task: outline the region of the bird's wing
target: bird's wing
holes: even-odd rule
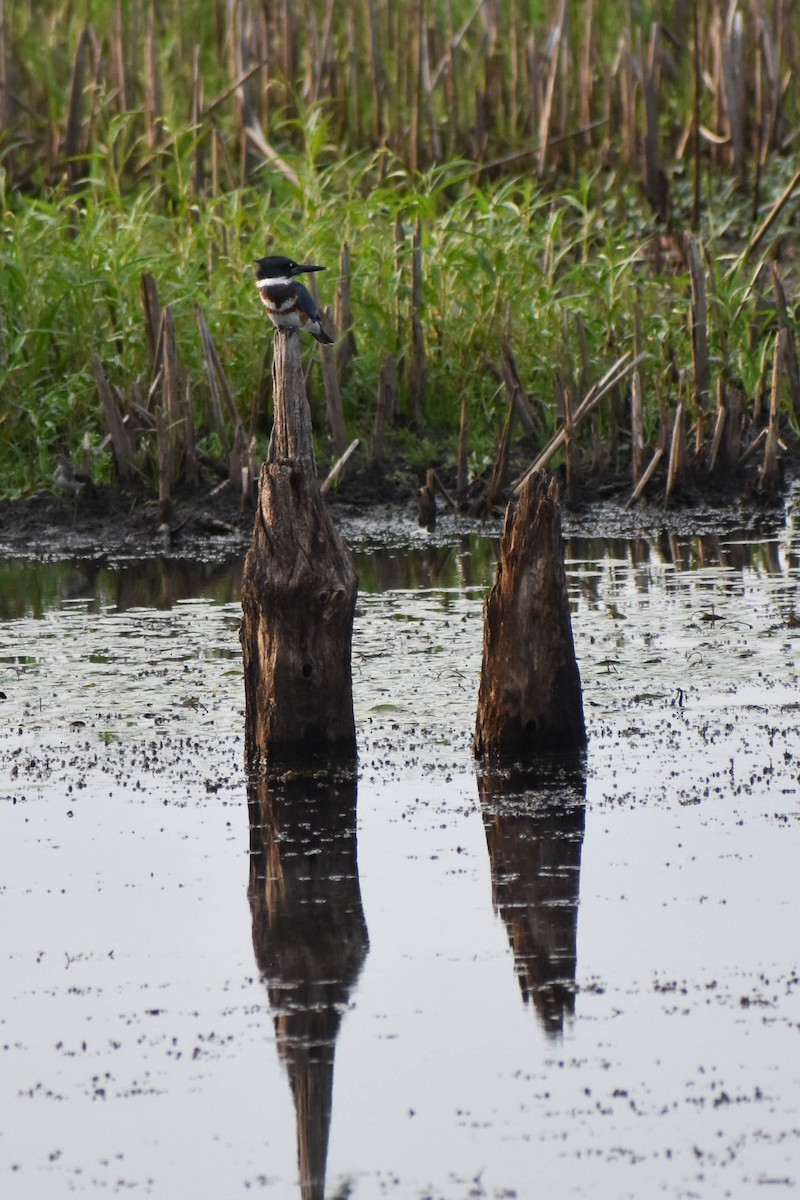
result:
[[[311,321],[321,322],[321,315],[314,302],[313,298],[308,290],[302,284],[296,283],[294,285],[300,309]]]

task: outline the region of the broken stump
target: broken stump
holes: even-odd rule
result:
[[[473,747],[477,757],[524,757],[528,755],[579,750],[586,744],[580,677],[574,650],[563,552],[557,482],[536,471],[527,479],[516,506],[508,505],[495,584],[485,605],[483,655],[476,728]]]
[[[257,507],[251,545],[244,564],[240,639],[243,653],[246,705],[246,756],[248,765],[310,765],[323,761],[356,759],[356,743],[352,696],[351,649],[357,580],[350,554],[335,528],[322,497],[316,475],[310,414],[307,402],[298,335],[277,330],[273,365],[274,423],[267,461],[261,466]]]

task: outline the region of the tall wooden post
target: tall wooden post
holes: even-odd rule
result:
[[[574,651],[565,572],[557,485],[554,479],[549,482],[543,472],[537,470],[528,477],[516,506],[508,505],[495,584],[485,606],[483,656],[474,749],[477,756],[504,757],[579,750],[586,744],[580,677]]]
[[[242,586],[243,617],[240,635],[243,653],[246,703],[246,754],[248,765],[302,765],[324,760],[355,759],[356,743],[352,696],[351,647],[357,580],[351,557],[331,520],[317,482],[310,414],[307,402],[298,335],[277,330],[273,365],[274,423],[267,462],[261,467],[258,502],[251,545],[245,562]]]

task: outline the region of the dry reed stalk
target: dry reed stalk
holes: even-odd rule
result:
[[[734,466],[738,463],[741,453],[741,447],[743,420],[743,394],[739,389],[726,387],[725,394],[725,403],[727,415],[722,448],[724,462],[729,466]]]
[[[370,54],[369,59],[371,94],[372,130],[373,143],[377,144],[381,141],[386,131],[384,121],[384,98],[387,92],[387,83],[382,64],[375,6],[375,0],[368,0],[367,6]]]
[[[412,326],[412,359],[410,377],[410,390],[413,419],[418,426],[422,425],[424,419],[426,380],[426,365],[423,322],[421,317],[422,307],[422,227],[421,220],[418,216],[412,242],[412,289],[411,304]]]
[[[79,158],[82,152],[82,129],[84,118],[84,88],[91,44],[91,28],[87,23],[81,31],[72,66],[67,113],[64,136],[61,149],[69,180],[74,184],[81,178],[84,168]]]
[[[564,429],[565,433],[564,448],[566,472],[566,498],[568,505],[574,506],[577,502],[579,492],[580,474],[578,451],[575,439],[572,411],[572,398],[570,389],[566,388],[563,395],[564,403]]]
[[[631,458],[632,484],[635,491],[642,473],[644,458],[643,407],[642,381],[641,373],[637,365],[632,374],[631,381]],[[642,354],[641,305],[638,296],[634,308],[634,357],[640,359]]]
[[[132,479],[134,470],[133,459],[133,447],[116,399],[113,393],[100,359],[96,352],[92,353],[92,369],[100,397],[106,424],[110,438],[118,477],[121,484],[125,485]]]
[[[651,36],[642,74],[642,88],[645,110],[645,170],[644,191],[658,218],[668,225],[670,217],[670,197],[669,182],[661,164],[661,141],[659,117],[661,82],[661,62],[662,56],[658,22],[654,22],[651,28]]]
[[[203,166],[201,148],[201,139],[197,135],[199,130],[200,116],[203,105],[202,90],[203,84],[200,69],[200,44],[195,44],[193,54],[192,73],[191,122],[195,135],[192,150],[192,178],[195,195],[200,195],[203,190]]]
[[[156,4],[151,2],[148,12],[145,39],[145,69],[144,102],[146,129],[146,144],[151,150],[155,150],[159,141],[159,129],[163,106],[162,92],[156,32]]]
[[[761,494],[773,494],[778,490],[781,481],[778,455],[779,433],[779,409],[781,376],[786,357],[786,343],[788,339],[788,331],[781,327],[776,335],[773,359],[771,396],[769,418],[765,442],[763,463],[759,473],[758,486]]]
[[[589,380],[591,372],[591,355],[584,321],[581,313],[576,311],[573,315],[573,320],[578,338],[581,361],[581,369],[579,381],[579,389],[584,395],[590,386]]]
[[[717,405],[715,425],[709,454],[708,465],[709,472],[715,472],[722,443],[723,433],[726,427],[728,414],[726,404],[726,391],[723,378],[719,375],[717,383]]]
[[[336,480],[342,473],[348,462],[360,444],[360,439],[354,439],[348,446],[344,452],[338,459],[331,469],[321,485],[320,490],[322,494],[325,494]]]
[[[333,324],[339,335],[336,351],[336,364],[337,374],[340,382],[345,382],[349,376],[352,363],[358,352],[355,338],[351,302],[351,259],[349,246],[346,242],[341,245],[339,261],[339,272],[334,302]]]
[[[245,131],[245,141],[254,148],[262,158],[277,170],[297,189],[301,191],[301,183],[298,175],[273,148],[268,142],[264,133],[255,117]]]
[[[779,32],[777,38],[773,31],[769,14],[763,3],[758,2],[758,22],[760,38],[758,49],[758,96],[757,119],[759,138],[759,153],[756,166],[761,167],[766,166],[768,151],[777,143],[783,90],[780,75],[780,44],[782,39],[784,6],[781,2],[777,7],[777,17],[779,25]]]
[[[399,348],[403,342],[403,289],[402,282],[404,271],[404,264],[406,245],[406,236],[401,216],[398,214],[395,220],[394,229],[394,271],[397,282],[395,290],[395,347]]]
[[[477,503],[475,507],[476,515],[483,516],[491,516],[496,504],[498,503],[505,488],[508,472],[511,441],[515,416],[515,403],[513,395],[509,400],[507,413],[486,491],[484,495]]]
[[[638,158],[638,141],[636,123],[636,95],[637,91],[635,63],[631,38],[632,24],[629,19],[629,24],[622,34],[618,56],[618,66],[614,71],[614,75],[620,75],[619,83],[620,115],[622,137],[621,156],[624,163],[635,169]]]
[[[335,352],[329,344],[320,344],[319,347],[328,422],[336,454],[341,457],[345,452],[349,443],[344,416],[343,405],[336,369]],[[327,309],[321,307],[316,277],[312,274],[309,279],[311,292],[318,310],[322,312],[327,324],[331,323]]]
[[[626,352],[613,365],[600,381],[594,384],[587,395],[573,414],[573,425],[576,429],[582,419],[591,412],[602,399],[625,378],[647,357],[645,353],[630,360],[630,352]],[[528,477],[536,470],[543,470],[552,457],[564,445],[565,433],[563,427],[551,440],[534,462],[514,484],[513,495],[518,496]]]
[[[665,504],[669,501],[678,484],[684,479],[686,471],[686,435],[684,417],[684,406],[682,400],[678,405],[675,415],[673,427],[665,493]]]
[[[398,384],[397,362],[393,354],[386,354],[380,368],[376,404],[375,420],[370,460],[372,467],[379,467],[382,463],[386,429],[392,425],[397,402]]]
[[[457,472],[456,499],[458,511],[463,511],[466,501],[469,481],[468,468],[468,399],[465,393],[461,398],[460,421],[457,455]]]
[[[698,11],[700,0],[693,0],[692,7],[693,54],[693,111],[692,134],[692,209],[691,228],[696,232],[699,227],[702,197],[701,136],[701,112],[702,78],[700,39],[700,24]]]
[[[746,262],[754,248],[761,242],[782,210],[791,198],[800,181],[800,169],[798,169],[787,186],[778,198],[761,224],[751,236],[745,248],[728,271],[726,278],[730,278],[737,273]]]
[[[772,274],[779,327],[786,331],[784,359],[792,403],[794,419],[800,418],[800,369],[795,340],[790,326],[787,301],[777,262],[773,260],[772,267]]]
[[[162,524],[168,522],[172,513],[171,490],[171,450],[168,421],[163,409],[159,407],[156,412],[157,441],[158,451],[159,507],[159,517]]]
[[[220,378],[221,364],[217,370],[219,360],[201,306],[197,303],[195,307],[208,381],[212,420],[208,423],[215,427],[226,455],[230,452],[231,444],[224,417],[221,400],[221,383]]]
[[[737,3],[731,3],[723,26],[721,20],[718,27],[720,71],[725,112],[730,139],[733,164],[737,188],[744,189],[747,183],[747,151],[745,131],[746,121],[746,101],[744,72],[743,19]]]
[[[501,374],[506,391],[526,434],[534,434],[538,432],[537,425],[529,406],[525,392],[522,386],[515,358],[510,345],[506,340],[501,347]]]
[[[592,67],[593,47],[593,17],[594,7],[593,0],[587,0],[584,23],[584,37],[580,61],[579,84],[578,123],[586,132],[581,135],[579,142],[580,148],[584,151],[588,151],[591,143],[588,128],[592,122],[593,73]]]
[[[359,51],[354,12],[350,9],[347,13],[347,72],[348,76],[347,97],[347,127],[356,144],[361,144],[363,136],[360,98],[361,92]]]
[[[183,431],[183,479],[191,487],[198,487],[200,480],[199,466],[195,436],[195,431],[192,407],[191,380],[187,377],[180,395],[180,409]]]
[[[11,47],[6,12],[5,0],[0,0],[0,129],[7,131],[11,128],[14,116],[14,102],[11,85],[12,75],[12,62]]]
[[[767,436],[768,431],[767,427],[763,427],[747,448],[741,453],[738,464],[742,465],[752,457],[756,451],[765,440]]]
[[[420,489],[418,495],[418,525],[431,531],[435,530],[437,512],[435,498],[435,473],[433,469],[428,469],[425,483]]]
[[[658,447],[654,452],[650,462],[642,474],[629,499],[626,504],[626,508],[630,508],[641,496],[644,492],[650,480],[664,455],[664,451],[663,447]]]
[[[162,312],[155,278],[149,272],[141,274],[141,282],[142,302],[145,320],[145,331],[154,375],[158,368],[158,360],[160,356]]]
[[[566,16],[566,0],[560,0],[557,16],[549,38],[550,54],[549,67],[539,128],[539,153],[537,163],[537,173],[540,178],[545,174],[556,81],[560,56],[559,52],[563,35]]]
[[[162,395],[162,404],[173,438],[177,437],[179,420],[177,349],[173,309],[171,303],[162,310],[162,363],[163,367],[161,391]]]
[[[708,339],[708,320],[705,281],[698,244],[692,235],[686,231],[683,239],[684,251],[690,276],[691,292],[690,327],[694,378],[693,401],[697,425],[696,444],[696,454],[700,452],[704,434],[704,424],[710,377]]]

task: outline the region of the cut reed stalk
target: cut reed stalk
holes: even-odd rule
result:
[[[425,412],[426,370],[425,343],[422,316],[422,228],[421,219],[417,218],[412,245],[412,289],[411,304],[412,326],[412,358],[410,376],[410,391],[413,420],[417,426],[422,426]]]
[[[781,479],[778,455],[780,394],[781,378],[786,356],[786,343],[788,336],[786,328],[780,328],[776,334],[773,358],[771,396],[769,418],[765,441],[763,462],[759,474],[758,487],[762,495],[773,495],[779,490]]]

